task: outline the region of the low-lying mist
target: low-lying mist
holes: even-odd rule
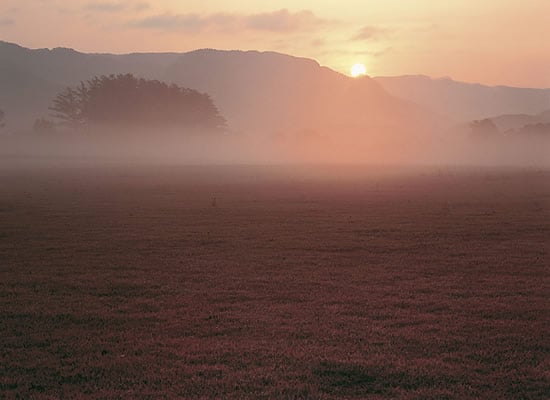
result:
[[[5,159],[58,159],[101,163],[106,162],[200,164],[270,164],[331,163],[354,164],[513,166],[550,167],[550,137],[546,135],[535,135],[525,136],[514,134],[482,137],[473,135],[468,131],[410,132],[392,128],[380,127],[370,132],[346,128],[335,131],[302,130],[286,133],[267,133],[261,132],[256,134],[196,132],[190,135],[169,133],[160,128],[155,128],[133,132],[106,128],[84,133],[67,132],[0,135],[0,156]]]

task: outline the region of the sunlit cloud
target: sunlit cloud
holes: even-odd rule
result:
[[[387,29],[368,25],[370,26],[365,26],[358,31],[351,39],[352,40],[356,41],[377,40],[387,35],[388,31]]]
[[[229,27],[233,28],[235,24],[235,17],[228,14],[224,14],[220,13],[203,16],[196,14],[178,14],[167,13],[146,17],[132,23],[133,27],[171,31],[176,31],[197,32],[208,28],[214,26],[222,27],[226,29]]]
[[[149,8],[150,7],[149,3],[145,2],[138,2],[134,4],[122,2],[97,1],[99,2],[91,2],[86,5],[85,8],[88,11],[110,13],[115,13],[128,10],[141,11]]]
[[[325,46],[328,43],[323,39],[315,39],[311,41],[310,44],[312,47],[317,48]]]
[[[328,48],[318,54],[322,55],[343,56],[365,56],[370,58],[375,57],[381,57],[389,53],[393,49],[389,48],[382,49],[378,51],[366,50],[355,50],[351,49],[349,50],[345,50],[333,48]]]
[[[2,17],[4,18],[0,18],[0,26],[7,26],[14,25],[15,23],[15,19],[8,17]]]
[[[329,21],[317,17],[312,11],[306,10],[294,13],[292,13],[285,9],[273,12],[251,15],[244,18],[246,22],[247,27],[257,30],[261,30],[277,32],[285,32],[303,30],[308,30],[322,25],[326,25]]]
[[[213,30],[228,31],[241,30],[262,31],[282,33],[304,31],[308,31],[331,23],[332,22],[318,17],[312,11],[306,10],[295,12],[291,12],[286,9],[271,12],[245,15],[240,14],[218,13],[204,15],[196,14],[180,14],[168,13],[150,16],[131,23],[135,27],[171,31],[199,32],[206,30]]]

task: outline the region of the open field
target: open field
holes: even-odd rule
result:
[[[0,166],[0,398],[257,398],[548,399],[550,388],[550,172],[532,170],[416,169],[391,169],[360,167],[223,167],[16,165]]]

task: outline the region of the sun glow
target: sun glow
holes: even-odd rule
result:
[[[356,64],[351,67],[351,76],[355,78],[362,76],[364,76],[368,73],[364,64]]]

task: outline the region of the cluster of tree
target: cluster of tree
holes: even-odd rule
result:
[[[0,129],[4,127],[5,125],[4,120],[5,116],[4,112],[0,109]]]
[[[520,128],[509,129],[502,132],[498,127],[493,120],[489,119],[484,119],[470,122],[470,130],[472,134],[477,137],[495,137],[501,134],[508,135],[550,135],[550,123],[539,123],[527,124]]]
[[[50,110],[54,112],[54,117],[73,128],[96,126],[122,126],[130,128],[137,127],[142,128],[155,127],[155,128],[220,130],[225,128],[225,120],[220,114],[209,95],[175,85],[171,85],[155,80],[148,80],[137,78],[130,74],[122,74],[96,77],[80,84],[74,88],[69,87],[57,95]],[[51,128],[43,126],[39,128]]]
[[[499,130],[495,123],[490,119],[484,119],[482,120],[476,120],[470,123],[471,133],[476,136],[481,137],[491,137],[500,134]]]
[[[33,125],[32,130],[34,133],[40,133],[40,134],[44,133],[48,134],[56,132],[56,126],[54,122],[45,118],[39,118],[37,119],[36,119]]]
[[[539,123],[535,124],[529,124],[520,129],[519,133],[521,134],[536,135],[550,135],[550,123]]]

